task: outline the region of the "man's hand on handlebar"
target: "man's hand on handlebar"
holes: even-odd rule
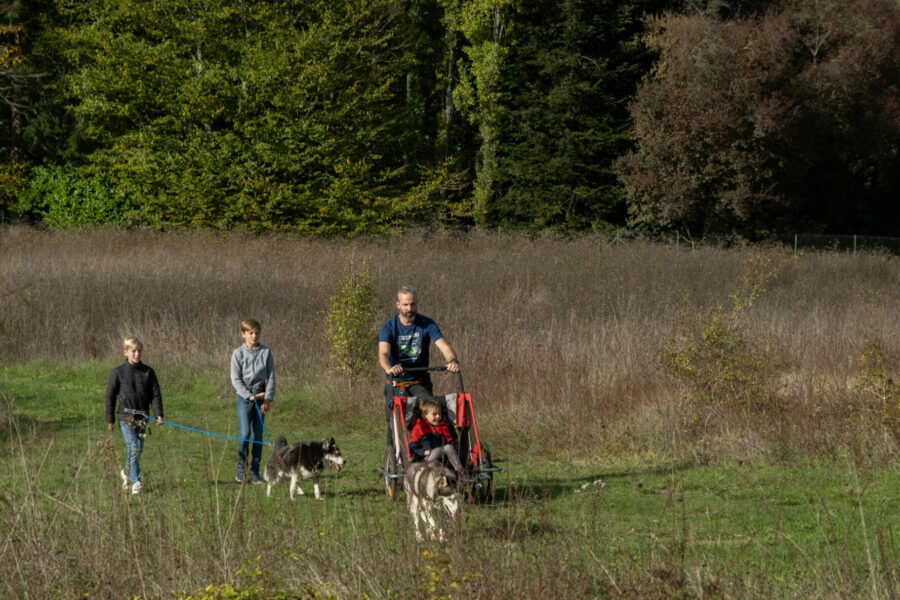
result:
[[[446,370],[451,373],[458,373],[459,371],[459,365],[458,361],[454,359],[446,364]]]
[[[387,375],[392,376],[397,376],[401,375],[404,371],[402,365],[396,364],[391,367],[386,373]]]

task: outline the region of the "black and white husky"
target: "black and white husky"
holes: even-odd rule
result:
[[[279,482],[282,477],[290,476],[290,488],[288,492],[292,501],[296,491],[300,495],[304,494],[298,483],[300,479],[313,478],[315,499],[321,499],[319,484],[319,475],[327,463],[339,471],[345,462],[334,439],[315,442],[299,442],[288,446],[285,436],[280,436],[276,441],[273,452],[266,466],[264,478],[267,483],[267,496],[270,496],[273,486]]]
[[[456,485],[456,475],[439,461],[413,463],[406,472],[404,479],[407,506],[414,520],[416,541],[423,541],[424,537],[420,529],[420,519],[424,524],[425,533],[432,539],[445,541],[444,531],[435,519],[434,509],[438,508],[455,521],[458,520],[461,509],[461,497]]]

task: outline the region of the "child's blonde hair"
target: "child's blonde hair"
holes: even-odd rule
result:
[[[242,333],[254,330],[261,331],[261,325],[257,320],[253,319],[248,319],[243,321],[242,321],[240,325]]]
[[[126,337],[123,341],[123,350],[127,351],[136,348],[139,350],[143,350],[143,343],[140,338],[134,337]]]
[[[431,397],[425,397],[420,400],[419,405],[419,409],[422,414],[428,414],[432,412],[442,413],[442,405],[435,398]]]

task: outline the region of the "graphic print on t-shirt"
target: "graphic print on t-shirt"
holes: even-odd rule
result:
[[[399,348],[400,354],[399,358],[401,362],[415,362],[421,353],[422,349],[422,345],[421,332],[415,331],[411,334],[398,334],[397,343]]]

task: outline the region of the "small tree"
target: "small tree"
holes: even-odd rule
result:
[[[877,407],[881,414],[881,421],[886,435],[890,434],[898,445],[900,445],[900,393],[884,357],[879,341],[866,340],[863,349],[858,356],[858,364],[860,372],[853,389],[873,397],[881,405]]]
[[[770,349],[757,347],[749,338],[742,314],[765,292],[767,282],[777,274],[769,259],[755,258],[748,261],[739,286],[729,295],[733,305],[729,311],[720,305],[694,315],[683,308],[681,326],[663,352],[663,368],[683,384],[685,392],[683,399],[688,406],[734,408],[757,405],[766,398],[766,387],[774,367]]]
[[[368,268],[365,262],[360,270],[354,271],[340,281],[336,292],[330,297],[326,320],[326,332],[329,342],[329,355],[338,371],[352,377],[372,366],[375,346],[377,339],[374,325],[375,315],[374,304],[376,295]]]

